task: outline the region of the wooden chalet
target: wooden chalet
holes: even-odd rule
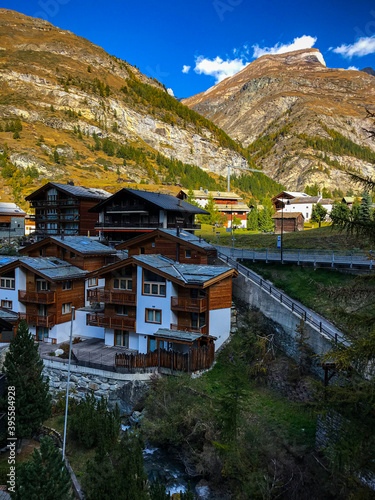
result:
[[[104,200],[88,211],[99,215],[99,221],[95,226],[99,232],[100,238],[119,243],[134,237],[142,233],[149,232],[159,228],[169,229],[178,227],[185,230],[191,230],[200,229],[200,225],[195,223],[195,215],[200,214],[208,215],[206,211],[170,195],[159,193],[123,188],[112,196]]]
[[[92,302],[102,304],[102,311],[88,315],[88,325],[105,327],[105,341],[107,345],[123,346],[141,353],[151,352],[158,348],[183,352],[185,345],[196,346],[206,345],[217,338],[217,347],[228,338],[230,331],[232,295],[232,279],[238,274],[235,269],[224,266],[199,265],[180,263],[163,256],[142,254],[132,256],[125,260],[90,273],[89,277],[105,278],[105,288],[88,291],[87,299]],[[188,342],[180,332],[189,332],[194,334],[194,339],[191,335]],[[163,338],[156,332],[163,329]]]
[[[25,223],[26,213],[19,207],[13,203],[0,203],[0,238],[21,237],[25,235]]]
[[[109,193],[101,189],[90,188],[68,184],[61,184],[49,182],[25,198],[30,202],[31,208],[35,209],[35,230],[37,238],[41,238],[53,235],[95,235],[95,224],[97,221],[97,215],[89,210],[101,201],[111,196]]]
[[[0,262],[0,292],[1,306],[10,310],[17,314],[19,319],[24,319],[28,324],[31,332],[37,340],[53,343],[57,343],[68,338],[72,306],[78,309],[85,306],[85,279],[86,272],[60,259],[49,257],[4,257]]]
[[[139,255],[160,254],[166,257],[176,260],[176,262],[191,264],[208,264],[208,258],[217,256],[217,251],[215,247],[199,237],[190,232],[178,229],[157,229],[126,241],[116,246],[117,250],[128,250],[128,256]]]
[[[18,253],[32,257],[55,257],[67,262],[83,270],[92,271],[114,262],[120,259],[121,252],[117,252],[113,247],[109,247],[99,242],[87,237],[82,236],[51,236],[20,249]]]
[[[272,215],[272,219],[274,220],[275,224],[275,234],[281,234],[282,230],[283,233],[300,231],[304,231],[304,215],[300,212],[296,212],[288,213],[286,212],[282,213],[279,211]]]

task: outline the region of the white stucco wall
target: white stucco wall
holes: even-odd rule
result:
[[[89,313],[87,311],[83,311],[75,310],[75,318],[73,326],[73,337],[76,336],[89,338],[93,338],[104,339],[104,333],[105,329],[102,327],[90,326],[86,324],[86,318]]]
[[[24,271],[19,268],[15,268],[15,290],[10,289],[0,288],[0,305],[2,300],[8,300],[12,301],[12,310],[15,312],[25,312],[25,305],[18,301],[18,290],[26,290],[26,275]]]
[[[215,342],[215,349],[218,349],[224,341],[228,338],[230,334],[231,322],[231,308],[223,308],[209,311],[209,334],[218,338]]]

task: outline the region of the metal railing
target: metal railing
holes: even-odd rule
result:
[[[234,267],[239,273],[249,279],[272,297],[277,300],[292,312],[299,316],[302,320],[311,325],[330,340],[336,343],[343,340],[339,338],[339,334],[327,324],[329,323],[323,319],[318,321],[310,312],[310,311],[291,299],[290,297],[276,288],[268,281],[262,278],[258,275],[241,264],[224,254],[218,251],[218,257]]]
[[[95,223],[95,228],[99,229],[102,228],[112,228],[116,229],[127,228],[125,229],[132,228],[146,228],[144,229],[150,228],[155,229],[163,227],[163,223],[157,222],[143,222],[145,223],[137,222],[114,221],[106,221],[100,222]]]
[[[334,267],[337,265],[360,266],[367,267],[371,270],[375,263],[375,252],[371,250],[367,252],[358,250],[345,251],[335,250],[303,249],[283,249],[283,262],[291,262],[299,264],[303,263],[326,264]],[[217,246],[216,247],[218,251],[225,255],[235,259],[270,262],[281,262],[281,253],[280,249],[241,249]]]

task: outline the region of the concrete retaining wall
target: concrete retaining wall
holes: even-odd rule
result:
[[[277,299],[271,296],[264,290],[240,274],[233,282],[233,295],[237,298],[251,307],[259,309],[265,316],[274,322],[275,326],[275,341],[280,348],[289,356],[298,361],[299,358],[298,345],[296,341],[296,329],[299,324],[301,319],[299,315],[293,312],[286,307]],[[316,329],[305,322],[305,330],[308,336],[308,343],[312,350],[316,354],[321,354],[327,352],[332,346],[331,341]],[[323,377],[324,373],[322,369],[317,366],[318,361],[314,360],[312,369],[319,377]]]

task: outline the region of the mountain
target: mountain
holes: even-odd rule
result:
[[[366,73],[372,76],[375,76],[375,72],[373,68],[369,67],[367,67],[362,69],[361,70],[361,71]]]
[[[210,119],[249,150],[256,165],[272,178],[293,190],[302,190],[315,183],[330,190],[345,190],[353,188],[343,170],[359,171],[366,175],[374,175],[375,153],[375,144],[364,130],[375,127],[370,119],[366,119],[366,108],[375,111],[375,81],[372,76],[360,71],[327,68],[322,55],[316,48],[275,55],[264,55],[247,66],[237,74],[226,79],[204,92],[183,100],[184,104]]]
[[[184,183],[185,187],[218,189],[218,174],[226,174],[228,164],[238,167],[248,168],[247,151],[214,124],[190,109],[168,94],[164,86],[157,81],[142,74],[137,67],[107,53],[101,48],[69,31],[58,28],[46,21],[29,17],[10,10],[0,9],[0,163],[3,185],[1,195],[3,201],[12,197],[19,201],[38,184],[47,180],[64,181],[70,179],[76,183],[105,188],[114,191],[125,181],[146,184],[165,184]],[[198,166],[211,174],[206,174]]]

